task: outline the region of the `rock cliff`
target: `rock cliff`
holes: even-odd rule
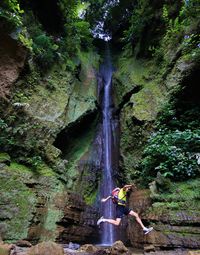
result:
[[[70,72],[58,67],[53,68],[50,72],[42,77],[38,75],[33,62],[27,54],[27,50],[16,40],[6,33],[1,42],[1,67],[0,71],[1,79],[1,121],[6,126],[1,126],[4,144],[1,148],[1,172],[0,176],[1,190],[1,210],[0,214],[1,224],[1,235],[4,240],[11,242],[21,239],[27,239],[34,243],[40,240],[55,240],[64,242],[73,241],[82,242],[94,233],[97,211],[88,204],[95,201],[90,198],[91,193],[86,197],[87,187],[84,191],[80,188],[84,179],[80,177],[80,170],[83,175],[87,175],[90,168],[90,152],[96,130],[96,121],[98,117],[97,106],[95,65],[98,65],[98,56],[93,53],[80,53],[79,71],[76,76]],[[94,180],[90,181],[89,186],[96,182],[97,175],[93,170]]]

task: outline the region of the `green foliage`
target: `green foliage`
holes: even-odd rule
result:
[[[170,61],[168,54],[165,53],[168,51],[173,51],[175,47],[177,49],[181,49],[183,55],[187,55],[184,59],[191,61],[200,61],[200,38],[198,32],[198,27],[197,18],[200,14],[200,8],[198,8],[198,4],[196,0],[192,0],[187,3],[182,2],[182,6],[176,16],[170,16],[170,6],[164,5],[163,8],[163,13],[162,17],[165,24],[166,30],[164,37],[160,40],[160,46],[157,47],[154,52],[154,56],[157,58],[158,62],[163,59],[166,66]],[[197,6],[197,8],[194,7]]]
[[[24,37],[21,33],[19,37],[19,38],[28,49],[29,47],[32,51],[35,62],[39,65],[39,70],[40,68],[43,72],[49,69],[53,64],[59,60],[58,53],[59,49],[59,45],[56,43],[54,38],[46,33],[46,32],[42,30],[42,28],[40,24],[35,18],[32,12],[28,11],[30,12],[25,13],[24,20],[24,24],[27,28],[27,31],[29,35],[30,38],[27,42],[27,36],[26,36],[24,41]]]
[[[79,43],[84,49],[88,49],[92,45],[92,41],[91,34],[89,28],[90,30],[90,26],[88,22],[81,20],[78,21],[74,23],[74,24],[76,28],[77,36],[77,41],[79,41]]]
[[[177,51],[182,51],[187,61],[200,61],[200,40],[198,32],[199,23],[198,22],[198,18],[200,15],[200,10],[198,0],[182,1],[171,1],[173,2],[162,1],[158,2],[154,1],[150,1],[139,0],[134,3],[134,7],[128,11],[128,21],[123,29],[123,35],[121,39],[125,45],[124,48],[130,50],[134,49],[134,53],[138,56],[138,54],[144,57],[154,57],[156,61],[164,66],[166,66],[170,64]]]
[[[200,35],[198,34],[190,33],[189,35],[185,35],[182,44],[182,51],[184,55],[184,59],[187,61],[189,61],[200,62]]]
[[[31,11],[26,12],[24,16],[24,25],[26,26],[31,39],[32,39],[32,46],[34,57],[34,59],[41,69],[42,71],[46,71],[52,67],[55,63],[63,65],[61,64],[65,63],[72,72],[75,68],[74,59],[77,55],[78,51],[83,47],[85,51],[90,48],[92,44],[92,38],[90,32],[89,23],[79,17],[80,9],[83,7],[80,1],[73,1],[59,0],[59,7],[63,16],[62,19],[64,32],[60,35],[51,35],[45,32],[43,28],[34,15]],[[84,8],[86,8],[85,4]]]
[[[195,204],[195,200],[198,201],[200,200],[200,191],[199,187],[200,183],[200,179],[198,178],[194,178],[196,179],[192,179],[182,182],[178,182],[171,184],[170,189],[161,193],[157,194],[159,195],[154,198],[154,201],[176,202],[189,202],[191,207],[192,203],[191,205],[192,200],[194,203]],[[193,206],[194,209],[196,205]]]
[[[41,156],[32,156],[34,157],[30,158],[29,162],[32,166],[36,168],[41,165],[42,161],[42,160]]]
[[[68,68],[74,70],[75,66],[73,62],[73,58],[76,57],[77,53],[82,47],[86,50],[90,48],[92,44],[92,40],[89,23],[78,16],[88,7],[88,4],[82,4],[81,1],[63,0],[59,0],[59,5],[63,28],[64,33],[54,36],[53,36],[46,32],[40,23],[38,17],[31,10],[32,6],[31,3],[24,4],[25,11],[21,10],[19,3],[19,0],[4,0],[0,4],[0,18],[2,18],[6,21],[6,25],[8,22],[13,30],[15,35],[23,45],[32,51],[35,62],[39,65],[39,69],[43,73],[52,67],[56,63],[67,64]]]
[[[17,0],[3,0],[0,4],[0,17],[1,19],[6,21],[5,24],[8,24],[11,31],[15,31],[13,33],[15,34],[16,38],[18,38],[21,43],[30,50],[32,50],[32,40],[29,36],[25,27],[23,27],[23,18],[22,14],[24,14],[24,9],[23,11],[20,7],[19,1]]]
[[[200,115],[199,106],[192,101],[186,103],[181,101],[186,99],[184,90],[183,92],[178,91],[179,95],[173,95],[173,101],[167,104],[159,115],[156,124],[156,132],[152,134],[146,146],[142,163],[142,175],[144,180],[148,181],[155,177],[158,171],[162,173],[165,176],[169,177],[174,180],[182,180],[197,176],[199,173],[199,168],[195,154],[200,151],[200,133],[199,129],[200,123],[199,119]],[[146,178],[147,175],[150,178]]]
[[[41,33],[41,34],[33,38],[33,50],[35,55],[35,59],[39,66],[43,68],[43,70],[46,70],[50,68],[58,58],[57,51],[57,50],[59,47],[58,45],[54,43],[53,39],[49,36],[48,37],[45,33]]]
[[[19,1],[17,0],[2,0],[0,4],[0,18],[6,19],[8,21],[12,28],[18,27],[22,25],[22,14],[25,12],[20,8]]]
[[[21,32],[18,34],[18,38],[23,45],[28,49],[31,51],[32,51],[32,48],[33,42],[31,38],[28,37],[30,36],[28,36],[26,28],[23,28]]]
[[[194,104],[189,105],[189,103],[187,103],[187,107],[185,110],[183,105],[181,105],[181,106],[177,104],[178,105],[171,103],[167,103],[162,110],[162,113],[159,114],[156,125],[156,128],[159,129],[160,127],[165,128],[170,128],[170,130],[177,130],[175,129],[182,130],[189,129],[194,130],[199,128],[200,124],[199,118],[200,118],[199,106]]]
[[[38,160],[34,161],[34,156],[33,151],[34,151],[38,150],[36,148],[38,143],[38,139],[35,135],[31,135],[33,131],[33,130],[38,128],[38,124],[31,124],[26,118],[22,121],[19,120],[19,116],[10,116],[4,119],[0,118],[0,146],[3,150],[11,152],[15,152],[16,157],[20,155],[23,151],[24,156],[25,155],[32,153],[33,161],[31,165],[36,166],[37,161]],[[30,136],[27,140],[27,136],[28,132]]]
[[[151,22],[151,20],[153,17],[153,10],[151,4],[149,4],[149,1],[147,1],[139,0],[135,8],[133,10],[130,20],[130,25],[128,29],[124,31],[124,38],[122,38],[122,41],[129,43],[134,41],[134,43],[136,43],[142,35],[144,29],[148,22]]]
[[[185,179],[190,178],[196,176],[199,172],[197,161],[194,153],[200,150],[200,130],[193,131],[189,130],[181,131],[178,130],[172,131],[164,129],[159,131],[152,135],[144,152],[145,157],[142,163],[143,165],[143,175],[148,176],[155,176],[159,170],[164,176],[170,177],[175,180]]]
[[[168,46],[170,42],[174,45],[178,42],[179,42],[181,36],[182,36],[181,32],[183,31],[183,27],[181,22],[180,20],[180,16],[179,16],[174,19],[170,19],[169,16],[169,12],[165,4],[163,7],[163,20],[165,21],[166,29],[167,27],[166,33],[163,39],[163,43],[164,42],[166,46]]]
[[[64,20],[65,34],[64,39],[65,45],[64,45],[68,52],[69,56],[73,56],[76,52],[77,53],[80,48],[83,47],[86,49],[87,47],[91,47],[91,36],[89,28],[90,26],[88,22],[84,20],[79,17],[80,3],[80,1],[64,0],[60,0],[59,5],[60,3],[60,8],[62,11],[64,15]]]

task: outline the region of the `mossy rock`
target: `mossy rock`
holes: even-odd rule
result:
[[[1,208],[0,213],[0,230],[3,236],[3,239],[8,242],[14,242],[18,240],[28,238],[30,229],[31,227],[31,238],[34,240],[55,240],[58,234],[56,223],[63,217],[62,209],[56,208],[57,201],[56,197],[62,195],[64,191],[64,186],[57,178],[53,170],[43,163],[32,169],[12,161],[12,163],[8,166],[1,164],[0,179]],[[41,205],[38,209],[37,202]],[[41,222],[35,226],[35,222]]]
[[[3,153],[0,152],[0,163],[4,163],[8,165],[11,163],[11,159],[9,155],[10,154],[5,153],[1,152]]]
[[[23,183],[22,178],[25,178],[21,176],[17,172],[12,170],[8,167],[3,167],[0,172],[0,185],[1,201],[1,205],[0,220],[4,222],[3,231],[3,239],[9,241],[7,242],[12,242],[17,240],[26,238],[28,233],[28,229],[32,218],[32,214],[35,210],[34,206],[36,202],[36,195]]]
[[[51,162],[55,162],[61,154],[61,151],[57,148],[50,144],[47,145],[45,151],[46,149],[46,155],[47,159]]]
[[[151,217],[158,219],[165,222],[165,221],[171,223],[169,224],[185,225],[189,224],[194,225],[198,224],[199,219],[200,215],[200,193],[199,191],[200,179],[195,179],[185,182],[178,182],[174,183],[169,186],[167,192],[166,189],[163,193],[157,194],[157,196],[153,198],[154,202],[149,210],[147,214]]]

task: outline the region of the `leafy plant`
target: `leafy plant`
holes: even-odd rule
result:
[[[57,57],[56,51],[59,47],[58,45],[54,43],[51,37],[46,35],[47,34],[43,33],[37,36],[38,37],[33,38],[33,50],[35,54],[35,59],[38,64],[44,69],[48,69],[51,65],[52,66],[55,61],[56,61]]]
[[[142,162],[143,171],[142,175],[145,176],[155,177],[158,171],[162,173],[163,175],[175,180],[183,180],[188,178],[195,177],[199,173],[199,169],[195,155],[195,152],[198,152],[200,149],[200,131],[198,130],[191,131],[191,130],[180,131],[178,130],[173,131],[166,129],[161,129],[152,135],[144,152],[144,158]]]
[[[200,61],[200,39],[198,33],[196,32],[198,29],[198,25],[196,21],[196,17],[200,16],[200,9],[194,7],[198,5],[196,0],[192,0],[184,3],[184,0],[180,9],[176,16],[170,16],[170,6],[164,5],[163,8],[163,13],[162,17],[165,24],[166,30],[164,37],[160,40],[160,46],[155,49],[154,56],[163,60],[164,58],[164,64],[167,65],[170,61],[168,54],[164,54],[168,51],[173,51],[175,47],[177,49],[181,49],[183,54],[187,55],[187,60],[196,60]],[[162,55],[162,58],[159,56]]]
[[[86,48],[90,46],[91,46],[91,33],[89,27],[90,27],[89,23],[80,17],[79,18],[80,1],[64,0],[63,0],[59,2],[60,8],[62,11],[64,15],[64,19],[65,35],[64,34],[65,48],[66,48],[69,55],[69,56],[73,55],[78,52],[78,50],[82,47]]]
[[[13,28],[18,27],[22,25],[22,15],[24,12],[20,7],[18,0],[2,0],[0,4],[0,17],[7,20]]]

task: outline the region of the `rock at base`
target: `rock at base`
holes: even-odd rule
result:
[[[112,246],[110,250],[110,254],[113,255],[120,255],[118,254],[123,255],[128,254],[128,250],[125,246],[122,241],[116,241]]]
[[[64,251],[62,247],[60,247],[62,246],[53,242],[43,242],[38,244],[37,245],[32,247],[28,252],[27,255],[64,255]]]
[[[11,244],[4,244],[3,242],[1,243],[0,244],[0,255],[10,255],[11,249],[12,251],[13,245]]]

